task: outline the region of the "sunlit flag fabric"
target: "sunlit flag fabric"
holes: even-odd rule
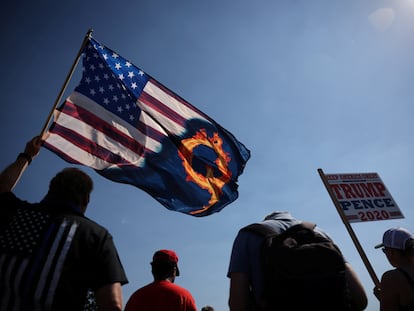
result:
[[[205,114],[164,86],[130,62],[90,37],[83,54],[83,73],[80,83],[62,105],[56,109],[53,122],[49,130],[44,146],[69,162],[84,165],[92,168],[105,177],[114,181],[133,185],[145,191],[169,209],[196,216],[205,216],[219,211],[238,197],[237,180],[250,156],[250,151],[230,133]]]

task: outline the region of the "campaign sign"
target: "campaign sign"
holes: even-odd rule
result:
[[[348,174],[326,174],[325,177],[329,184],[332,191],[340,205],[345,216],[349,222],[361,222],[404,218],[398,206],[377,173],[352,173]]]

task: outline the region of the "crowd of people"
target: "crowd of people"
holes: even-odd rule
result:
[[[58,173],[50,182],[48,192],[39,203],[29,203],[15,196],[12,191],[25,169],[40,150],[43,141],[38,137],[34,137],[12,163],[3,170],[0,176],[0,310],[49,310],[70,311],[83,310],[88,294],[92,291],[98,310],[123,310],[122,286],[128,282],[111,235],[104,227],[84,216],[93,186],[92,178],[77,168],[67,168]],[[227,275],[230,279],[229,306],[230,311],[257,310],[271,310],[262,298],[267,294],[261,248],[266,237],[249,230],[240,230],[234,241]],[[375,247],[383,250],[390,264],[395,268],[382,274],[380,285],[374,288],[374,293],[380,302],[380,310],[414,310],[414,236],[405,228],[391,228],[384,233],[382,243]],[[180,275],[177,255],[173,250],[163,249],[153,253],[151,268],[154,281],[134,292],[126,301],[125,311],[147,310],[174,311],[197,311],[196,303],[190,291],[176,284],[176,277]],[[346,286],[346,295],[349,299],[348,310],[364,310],[368,303],[365,290],[350,264],[341,256],[341,265]],[[303,222],[295,218],[287,212],[274,212],[264,218],[258,225],[278,235]],[[327,234],[317,227],[311,229],[326,241],[333,242]],[[201,311],[214,311],[213,306],[204,306]],[[316,299],[330,300],[322,295]],[[287,306],[284,310],[296,310]],[[298,295],[297,300],[304,299]]]

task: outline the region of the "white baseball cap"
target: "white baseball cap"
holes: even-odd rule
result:
[[[413,248],[414,246],[414,237],[407,229],[399,227],[395,227],[388,230],[384,233],[383,237],[383,241],[382,243],[375,246],[375,248],[386,247],[402,250],[405,250],[409,248]]]

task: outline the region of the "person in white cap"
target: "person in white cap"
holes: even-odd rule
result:
[[[382,276],[380,286],[374,288],[374,293],[380,302],[380,311],[401,310],[414,310],[414,236],[406,229],[399,227],[395,227],[386,231],[383,236],[383,242],[374,248],[381,248],[386,255],[389,262],[395,269],[385,272]]]

